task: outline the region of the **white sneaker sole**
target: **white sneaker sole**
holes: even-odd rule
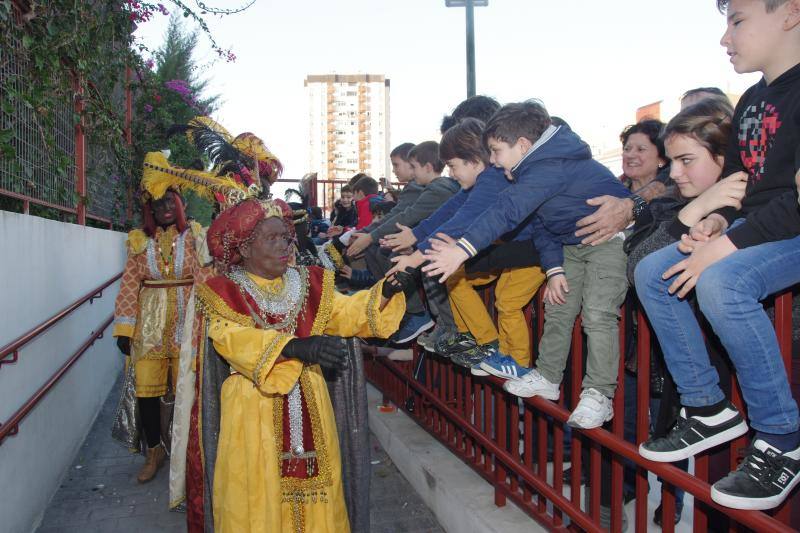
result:
[[[600,427],[604,424],[612,419],[614,415],[612,410],[603,420],[598,423],[593,424],[589,425],[583,425],[572,419],[571,415],[567,422],[567,425],[573,428],[580,429],[594,429]]]
[[[490,374],[482,369],[479,367],[474,366],[470,368],[470,370],[471,374],[477,376],[487,376]]]
[[[504,390],[519,397],[527,398],[536,397],[540,397],[549,400],[554,401],[558,401],[560,397],[560,392],[554,393],[546,393],[545,391],[531,392],[532,393],[524,392],[516,392],[504,387]],[[510,383],[518,381],[519,380],[515,380],[507,382]]]
[[[657,452],[644,448],[644,443],[640,444],[639,449],[639,454],[646,459],[656,462],[675,462],[688,458],[704,451],[732,440],[747,433],[748,427],[745,421],[741,421],[739,424],[727,430],[682,449],[669,452]]]
[[[730,495],[719,491],[712,484],[711,493],[712,500],[721,505],[730,508],[744,510],[768,510],[779,506],[800,481],[800,476],[795,476],[794,480],[779,494],[768,498],[748,498]]]

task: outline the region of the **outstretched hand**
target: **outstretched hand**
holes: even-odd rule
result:
[[[346,254],[350,257],[355,257],[361,254],[372,242],[372,236],[367,233],[353,233],[350,238]]]
[[[420,266],[425,260],[423,255],[419,250],[409,255],[400,255],[389,258],[394,264],[391,269],[388,270],[386,276],[388,276],[396,272],[406,271],[409,269],[414,269]]]
[[[398,271],[386,276],[382,285],[381,294],[384,298],[389,299],[393,297],[396,294],[403,292],[408,298],[417,288],[413,273],[404,271]]]
[[[431,238],[430,241],[432,248],[424,253],[424,258],[429,261],[428,265],[423,267],[422,271],[430,277],[434,277],[439,276],[439,282],[443,284],[469,257],[467,253],[457,245],[454,239],[442,233],[437,233],[435,238]]]
[[[386,235],[380,242],[381,247],[393,249],[392,251],[396,252],[410,248],[418,241],[409,227],[396,222],[396,226],[400,231],[396,233]]]
[[[296,338],[289,341],[282,350],[281,355],[286,358],[297,359],[309,364],[317,364],[324,367],[335,369],[344,369],[347,365],[347,350],[345,338],[335,336],[326,336],[318,335],[302,338]]]

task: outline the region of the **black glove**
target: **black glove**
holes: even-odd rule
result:
[[[344,255],[344,250],[345,252],[346,247],[340,240],[338,236],[331,239],[331,243],[334,248],[341,254]]]
[[[122,336],[118,336],[120,337],[116,337],[116,341],[118,348],[124,355],[128,356],[130,355],[131,341],[130,337]]]
[[[347,367],[347,349],[345,341],[342,337],[334,336],[311,336],[311,337],[292,339],[285,346],[282,351],[282,355],[287,358],[294,358],[310,364],[318,364],[321,366],[336,369],[341,369]]]
[[[407,271],[398,271],[386,278],[383,283],[381,292],[382,296],[388,299],[399,292],[403,292],[406,296],[406,298],[410,297],[413,292],[417,290],[417,285],[414,274]]]

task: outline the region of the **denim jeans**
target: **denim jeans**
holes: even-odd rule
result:
[[[710,266],[701,274],[695,289],[699,307],[725,348],[735,367],[752,427],[765,433],[787,434],[798,430],[798,407],[792,395],[774,329],[760,302],[769,295],[800,282],[800,236],[790,239],[771,242],[739,250]],[[662,348],[667,365],[680,393],[682,405],[699,407],[711,405],[724,399],[717,372],[711,364],[701,329],[688,301],[669,294],[667,290],[673,279],[662,280],[663,271],[687,257],[677,250],[677,242],[651,254],[641,261],[634,272],[637,292]]]

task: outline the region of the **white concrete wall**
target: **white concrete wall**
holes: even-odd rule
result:
[[[103,337],[83,355],[20,424],[18,435],[6,438],[0,446],[0,533],[29,532],[39,522],[41,515],[82,443],[122,366],[123,360],[116,348],[109,326]],[[42,322],[121,271],[124,265],[124,234],[43,219],[38,217],[0,211],[0,347]],[[83,306],[20,351],[18,363],[0,366],[0,423],[7,421],[20,406],[56,372],[112,312],[118,286],[118,281],[104,291],[102,298]]]

